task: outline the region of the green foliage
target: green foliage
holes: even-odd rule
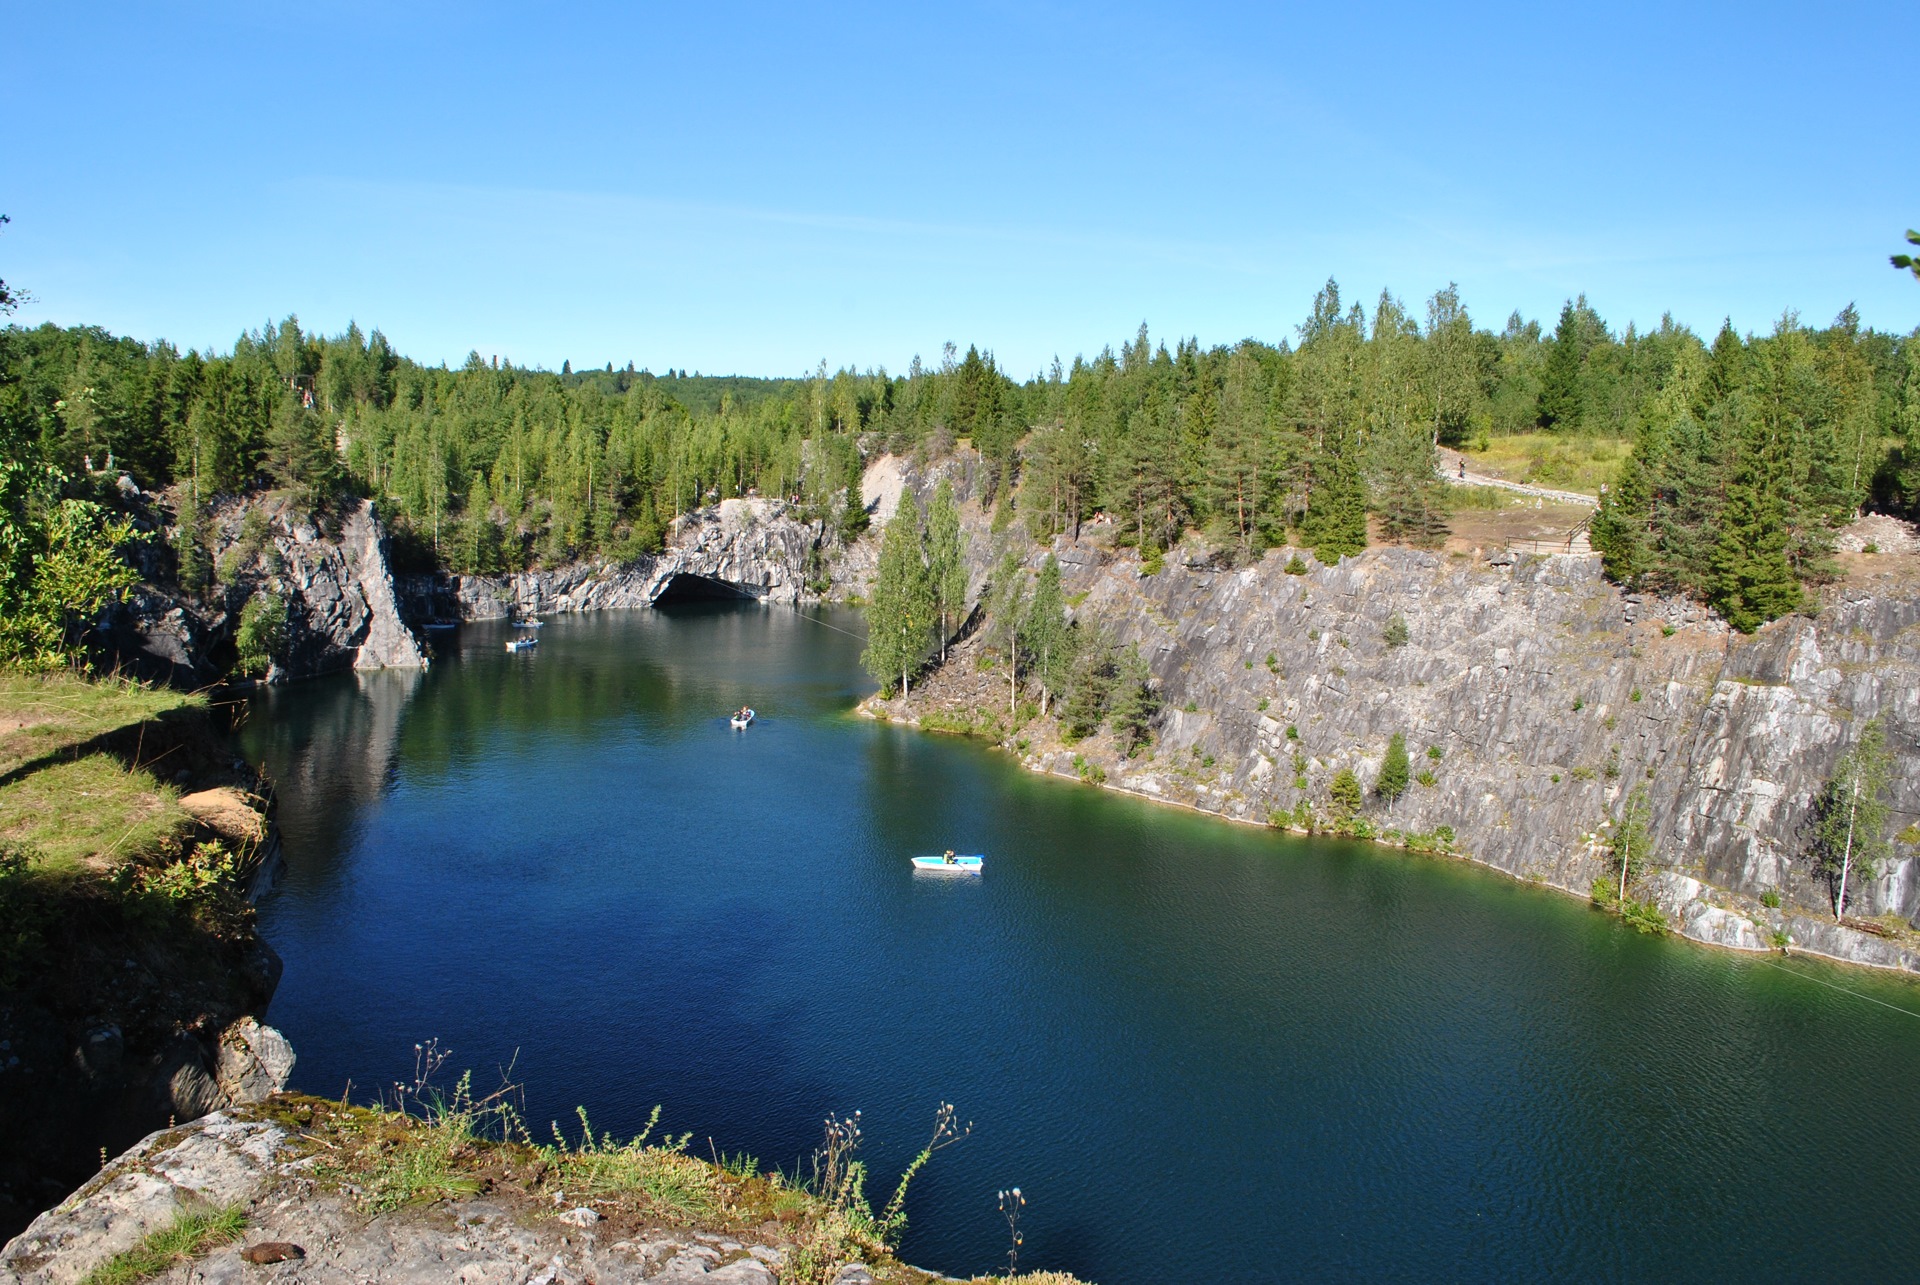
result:
[[[168,1225],[144,1236],[131,1248],[113,1256],[86,1275],[81,1285],[132,1285],[162,1273],[178,1263],[196,1258],[216,1247],[238,1239],[248,1223],[244,1204],[216,1207],[191,1207],[179,1211]]]
[[[1297,554],[1292,554],[1283,568],[1284,573],[1293,576],[1303,576],[1309,573],[1309,568],[1305,561]]]
[[[1771,909],[1778,909],[1782,901],[1779,890],[1770,888],[1763,891],[1760,895],[1760,899],[1763,905]]]
[[[1395,613],[1390,618],[1383,630],[1382,639],[1386,647],[1393,649],[1407,645],[1410,639],[1409,627],[1403,615]]]
[[[1650,829],[1651,807],[1647,790],[1643,787],[1637,787],[1629,793],[1616,814],[1610,819],[1608,845],[1611,855],[1619,864],[1619,873],[1613,886],[1622,901],[1629,899],[1636,871],[1635,862],[1639,863],[1638,870],[1643,877],[1652,856],[1652,838]]]
[[[1151,686],[1151,671],[1135,644],[1130,644],[1117,654],[1109,716],[1123,756],[1131,758],[1151,739],[1152,721],[1162,704]]]
[[[1391,736],[1375,785],[1375,792],[1391,803],[1407,790],[1410,777],[1410,763],[1403,733],[1397,732]]]
[[[1070,682],[1076,660],[1076,634],[1068,625],[1058,562],[1049,554],[1041,566],[1030,603],[1020,625],[1020,646],[1030,659],[1029,674],[1041,687],[1041,713],[1046,714],[1054,694],[1066,688]]]
[[[891,690],[897,677],[902,696],[910,692],[911,675],[926,658],[937,613],[934,585],[928,569],[921,513],[912,495],[903,495],[899,506],[883,533],[876,577],[867,613],[868,643],[861,661],[884,690]]]
[[[1114,691],[1121,678],[1119,656],[1111,641],[1102,632],[1096,631],[1082,639],[1063,711],[1062,728],[1065,739],[1070,743],[1095,733],[1106,718]]]
[[[951,485],[944,478],[937,487],[927,515],[926,552],[928,584],[934,612],[938,619],[938,635],[941,658],[944,663],[948,641],[966,613],[968,578],[966,555],[968,538],[961,526],[960,516]]]
[[[1433,762],[1440,762],[1443,757],[1443,750],[1437,745],[1430,745],[1426,751],[1427,758]]]
[[[1329,797],[1333,817],[1336,822],[1344,822],[1356,815],[1363,804],[1363,793],[1361,784],[1351,768],[1342,767],[1329,784]]]
[[[1415,778],[1422,786],[1429,788],[1436,786],[1438,777],[1430,770],[1423,769]]]
[[[236,670],[244,674],[260,674],[285,657],[287,642],[287,605],[285,599],[274,593],[262,591],[254,594],[243,606],[234,639],[237,652]]]
[[[1848,886],[1853,880],[1868,881],[1878,877],[1880,866],[1892,850],[1885,833],[1891,808],[1885,796],[1892,778],[1893,760],[1887,747],[1884,725],[1878,717],[1867,722],[1854,746],[1842,757],[1816,798],[1813,811],[1812,863],[1815,875],[1829,883],[1836,921],[1844,918]]]
[[[80,659],[85,630],[100,609],[138,581],[138,575],[119,553],[122,548],[145,538],[134,530],[130,519],[115,516],[96,501],[64,493],[71,482],[60,470],[46,463],[40,445],[22,423],[0,419],[0,664],[31,670],[49,670]]]
[[[1890,255],[1890,264],[1897,269],[1909,270],[1916,279],[1920,279],[1920,259],[1904,253]],[[1906,240],[1911,244],[1920,246],[1920,232],[1909,229],[1906,234]],[[0,293],[4,293],[4,284],[0,282]]]

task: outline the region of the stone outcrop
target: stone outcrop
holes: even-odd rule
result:
[[[789,605],[817,595],[809,576],[824,580],[824,557],[832,538],[822,524],[802,522],[786,502],[742,497],[680,516],[671,526],[664,551],[625,562],[594,560],[507,575],[412,576],[404,579],[401,590],[413,618],[498,619],[517,612],[559,613],[648,606],[683,578],[692,578],[708,595],[733,595]]]
[[[719,1208],[713,1230],[677,1217],[664,1226],[602,1192],[568,1193],[541,1179],[546,1164],[491,1163],[472,1185],[485,1193],[373,1209],[355,1198],[363,1175],[342,1159],[342,1143],[309,1099],[280,1099],[263,1109],[224,1111],[148,1136],[0,1250],[0,1285],[73,1285],[189,1210],[232,1209],[245,1215],[243,1236],[175,1266],[159,1279],[239,1283],[263,1278],[262,1265],[281,1263],[275,1277],[333,1285],[379,1282],[432,1285],[453,1281],[530,1285],[703,1282],[707,1285],[775,1285],[798,1260],[794,1228],[774,1218],[746,1227]],[[888,1260],[874,1262],[815,1262],[804,1279],[846,1285],[927,1285],[946,1279]],[[1075,1285],[1070,1276],[1047,1275],[1048,1285]],[[469,1154],[490,1150],[484,1141],[463,1148]]]
[[[1326,567],[1302,553],[1307,574],[1287,575],[1288,549],[1236,569],[1193,547],[1170,555],[1162,573],[1146,577],[1132,553],[1063,538],[1053,546],[1077,617],[1141,648],[1165,702],[1151,751],[1123,759],[1108,734],[1067,747],[1048,724],[1022,730],[1027,766],[1242,820],[1294,826],[1329,816],[1328,783],[1344,767],[1372,786],[1391,734],[1404,733],[1415,771],[1433,774],[1390,805],[1370,794],[1365,812],[1373,830],[1453,837],[1439,845],[1515,876],[1583,894],[1603,872],[1607,827],[1632,789],[1647,790],[1659,862],[1706,891],[1673,889],[1661,899],[1680,932],[1744,950],[1779,944],[1857,962],[1920,971],[1920,954],[1899,941],[1824,923],[1828,894],[1805,860],[1812,800],[1868,718],[1882,717],[1896,758],[1890,831],[1910,834],[1920,803],[1920,592],[1897,575],[1836,590],[1817,616],[1784,618],[1745,638],[1690,602],[1624,594],[1603,580],[1595,556],[1449,556],[1387,547]],[[879,716],[912,719],[938,708],[1006,708],[1006,681],[978,673],[972,647],[962,647],[944,672],[928,676],[909,704],[874,702]],[[1850,914],[1920,919],[1920,858],[1903,842],[1878,879],[1852,894]],[[1760,895],[1776,893],[1788,912],[1769,916]],[[1403,619],[1407,641],[1396,646],[1388,625]]]
[[[203,687],[223,678],[234,657],[234,639],[245,604],[258,592],[276,593],[287,603],[285,651],[266,677],[273,683],[350,669],[425,668],[427,656],[401,616],[387,557],[385,533],[371,501],[355,500],[340,514],[319,518],[300,510],[284,497],[269,494],[225,500],[211,513],[212,557],[221,570],[220,583],[203,596],[181,592],[168,566],[147,549],[143,582],[107,614],[102,632],[113,662],[125,664],[142,675],[188,687]]]

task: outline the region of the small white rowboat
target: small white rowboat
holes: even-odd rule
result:
[[[535,648],[538,644],[538,639],[534,637],[523,637],[510,640],[505,643],[505,650],[509,652],[517,652]]]
[[[754,721],[756,715],[754,709],[748,708],[744,712],[730,717],[731,726],[735,729],[744,729]]]
[[[951,858],[936,856],[916,856],[911,859],[913,867],[916,871],[947,874],[980,875],[983,871],[984,855],[957,855]]]

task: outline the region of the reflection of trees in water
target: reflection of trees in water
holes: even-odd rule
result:
[[[310,686],[271,690],[253,709],[244,737],[251,757],[267,760],[279,800],[277,817],[289,858],[287,878],[305,883],[332,879],[334,862],[344,850],[346,833],[364,807],[381,797],[393,776],[403,721],[425,675],[417,669],[355,672],[350,683],[344,678]]]
[[[280,821],[290,859],[288,878],[308,884],[329,878],[359,815],[385,795],[403,766],[410,780],[433,786],[486,755],[527,753],[536,740],[542,753],[591,753],[593,742],[626,727],[654,737],[710,729],[743,702],[786,716],[844,708],[858,670],[857,614],[813,609],[830,627],[787,610],[740,605],[737,600],[549,619],[540,650],[508,656],[501,644],[512,632],[501,626],[469,625],[457,654],[446,657],[430,676],[416,671],[375,671],[274,689],[256,704],[244,737],[250,757],[266,759],[278,787]]]

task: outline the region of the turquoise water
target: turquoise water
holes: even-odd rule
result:
[[[912,1190],[904,1256],[961,1275],[1005,1266],[995,1190],[1018,1184],[1029,1197],[1023,1265],[1064,1268],[1109,1285],[1180,1279],[1187,1264],[1236,1280],[1823,1279],[1911,1277],[1920,1248],[1909,1192],[1920,1144],[1920,987],[1850,971],[1745,958],[1637,935],[1579,903],[1463,865],[1243,828],[1027,774],[979,745],[859,721],[858,616],[725,603],[553,619],[535,653],[506,656],[501,627],[467,626],[430,675],[344,677],[276,691],[256,704],[242,738],[277,776],[289,867],[260,919],[288,968],[270,1015],[299,1049],[296,1088],[367,1095],[412,1071],[415,1042],[436,1036],[483,1083],[510,1062],[540,1122],[587,1107],[597,1127],[634,1131],[658,1102],[665,1128],[793,1170],[829,1112],[862,1111],[878,1188],[917,1150],[940,1100],[956,1102],[974,1136],[938,1156]],[[913,875],[907,857],[950,848],[989,855],[980,879]],[[724,715],[746,702],[762,719],[736,734]]]

